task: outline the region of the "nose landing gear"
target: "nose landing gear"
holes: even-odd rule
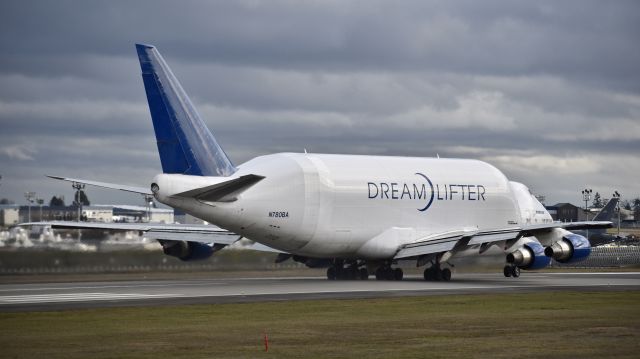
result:
[[[520,268],[516,266],[510,265],[504,266],[503,273],[505,277],[509,277],[518,278],[520,275]]]

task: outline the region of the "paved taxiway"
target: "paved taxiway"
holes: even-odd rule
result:
[[[506,278],[499,274],[457,274],[452,282],[427,282],[417,277],[409,277],[402,281],[331,281],[318,277],[213,279],[209,280],[168,280],[26,284],[0,284],[0,311],[50,310],[76,308],[119,306],[244,302],[276,300],[339,298],[355,298],[476,293],[490,293],[505,292],[509,293],[554,290],[600,291],[605,290],[640,290],[640,272],[620,272],[616,273],[525,273],[518,279]]]

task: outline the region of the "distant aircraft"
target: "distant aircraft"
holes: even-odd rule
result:
[[[160,241],[166,254],[186,260],[204,258],[243,236],[264,245],[261,249],[279,251],[278,261],[292,258],[311,267],[327,267],[327,279],[367,279],[372,272],[378,280],[401,280],[404,272],[397,265],[398,261],[410,260],[425,268],[425,280],[450,280],[452,266],[459,257],[483,254],[490,247],[497,246],[504,251],[506,262],[503,272],[506,277],[518,277],[521,269],[538,269],[546,267],[552,258],[560,262],[575,262],[590,256],[591,246],[586,237],[568,231],[572,229],[593,229],[611,227],[611,221],[597,221],[563,223],[553,222],[551,216],[525,185],[508,180],[504,174],[490,164],[478,160],[297,153],[282,153],[260,156],[238,166],[233,164],[204,123],[178,81],[154,46],[137,44],[137,50],[163,171],[152,180],[149,189],[62,177],[53,178],[151,195],[161,202],[221,227],[142,224],[51,222],[52,227],[125,229],[141,230]]]
[[[591,229],[587,231],[587,230],[574,231],[574,233],[587,237],[592,247],[615,242],[621,239],[619,236],[607,234],[605,229]],[[615,209],[620,198],[614,197],[607,202],[607,204],[594,216],[593,221],[611,221],[615,212]]]

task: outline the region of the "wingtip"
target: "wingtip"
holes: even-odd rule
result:
[[[45,175],[46,177],[59,180],[64,180],[65,177],[56,176],[50,175]]]

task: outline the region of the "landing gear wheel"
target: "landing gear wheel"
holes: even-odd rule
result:
[[[450,281],[451,279],[451,274],[452,274],[450,269],[449,268],[445,268],[441,270],[441,277],[443,281]]]
[[[345,279],[350,280],[359,279],[360,275],[360,273],[357,267],[353,266],[349,266],[351,267],[346,268],[345,273]]]
[[[426,281],[430,281],[434,280],[435,277],[433,267],[429,267],[424,270],[424,278]]]
[[[436,281],[440,280],[440,276],[441,274],[439,270],[435,267],[434,266],[427,268],[424,272],[424,276],[425,280],[430,281]]]
[[[337,279],[337,275],[335,267],[329,267],[327,270],[327,279],[330,280],[335,280]]]
[[[393,271],[393,279],[397,281],[399,281],[403,279],[403,270],[400,268],[395,268]]]
[[[436,266],[432,266],[424,270],[424,279],[428,281],[450,281],[452,274],[451,269],[447,268],[442,269]]]
[[[505,277],[511,277],[512,275],[512,266],[505,266],[503,270],[503,273]]]
[[[394,272],[392,268],[391,267],[387,267],[385,270],[385,279],[390,281],[395,279]]]
[[[359,279],[364,280],[368,280],[369,274],[367,268],[361,268],[359,271]]]
[[[402,276],[402,270],[398,268],[395,270],[388,266],[382,266],[377,269],[375,274],[377,280],[401,280]],[[396,275],[400,275],[400,279],[397,279]],[[400,270],[399,274],[397,274],[397,270]]]
[[[505,266],[503,272],[505,277],[510,277],[517,278],[520,276],[521,272],[520,268],[516,266]]]

